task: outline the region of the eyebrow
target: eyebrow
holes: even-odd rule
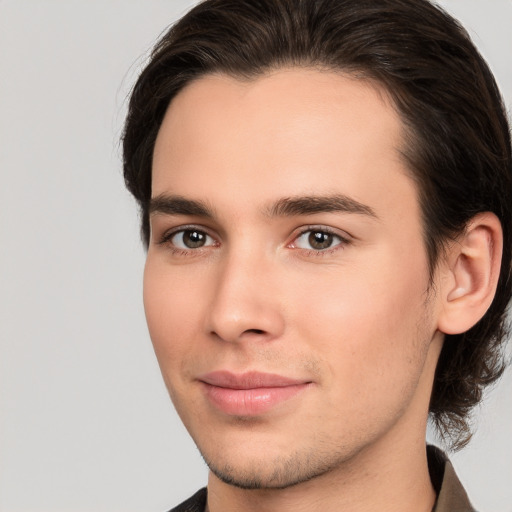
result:
[[[373,218],[379,218],[371,207],[343,194],[324,196],[301,196],[281,198],[267,207],[263,212],[270,217],[286,217],[336,212],[366,215]],[[149,200],[149,214],[184,215],[197,216],[211,219],[215,217],[214,210],[204,202],[190,199],[177,195],[167,195],[163,194]]]
[[[200,201],[188,199],[181,196],[176,196],[160,195],[154,198],[151,198],[149,205],[149,213],[152,214],[183,215],[198,216],[212,219],[214,216],[213,210],[205,203]]]
[[[267,211],[269,216],[273,217],[278,216],[284,217],[289,216],[308,215],[320,213],[325,213],[336,212],[358,214],[369,216],[377,219],[378,217],[372,208],[348,196],[341,194],[324,196],[305,196],[284,198],[277,201],[270,206]]]

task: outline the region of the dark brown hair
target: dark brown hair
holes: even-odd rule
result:
[[[148,205],[151,195],[151,166],[155,140],[168,105],[177,92],[193,80],[208,73],[219,72],[243,79],[254,78],[270,70],[285,66],[310,66],[339,71],[381,84],[392,97],[406,129],[406,146],[403,151],[413,178],[417,182],[423,215],[425,243],[432,273],[445,242],[463,231],[469,220],[478,212],[493,211],[501,221],[504,235],[504,250],[498,287],[493,303],[481,321],[465,333],[446,337],[438,365],[430,405],[431,415],[441,434],[452,441],[452,447],[459,448],[469,440],[468,416],[473,406],[481,400],[484,387],[498,379],[504,368],[503,347],[506,340],[506,309],[511,296],[512,169],[510,132],[503,103],[491,72],[462,27],[441,9],[424,0],[206,0],[191,10],[163,36],[154,49],[132,92],[123,138],[125,182],[140,205],[144,243],[149,243]]]

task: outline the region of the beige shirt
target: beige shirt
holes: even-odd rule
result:
[[[432,483],[438,495],[434,508],[432,512],[475,512],[469,501],[468,497],[456,474],[452,465],[443,452],[434,446],[428,446],[427,449],[429,468]]]

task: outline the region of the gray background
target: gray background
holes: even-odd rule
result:
[[[142,308],[141,285],[144,256],[139,240],[135,205],[123,187],[118,142],[125,109],[125,98],[150,46],[167,25],[184,13],[193,2],[185,0],[95,0],[0,0],[0,485],[0,511],[148,511],[163,512],[206,483],[206,469],[169,403],[147,335]],[[510,370],[477,414],[478,431],[471,445],[452,459],[480,512],[512,512],[512,374]],[[512,103],[512,0],[446,0],[443,4],[464,22],[496,73],[510,110]]]

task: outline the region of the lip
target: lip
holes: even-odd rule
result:
[[[197,379],[201,382],[206,396],[212,405],[226,414],[237,416],[256,416],[271,410],[278,405],[294,397],[309,387],[313,382],[301,379],[295,379],[280,375],[268,373],[252,372],[237,374],[227,371],[216,371],[201,376]]]

